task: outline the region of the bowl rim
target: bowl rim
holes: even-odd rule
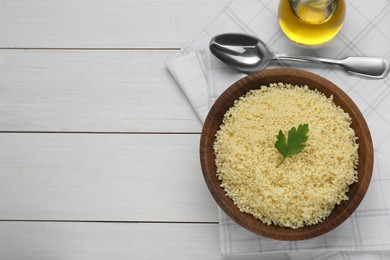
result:
[[[256,234],[266,237],[278,240],[293,241],[313,238],[326,233],[343,223],[356,209],[365,195],[371,180],[373,168],[373,148],[371,136],[368,126],[362,114],[359,109],[349,96],[341,89],[330,81],[316,74],[302,70],[286,68],[277,68],[264,70],[247,76],[235,82],[218,97],[211,108],[204,122],[200,140],[200,159],[203,176],[208,188],[214,199],[222,210],[239,225]],[[319,90],[328,97],[332,94],[334,102],[344,110],[349,113],[352,120],[352,127],[358,137],[359,148],[358,183],[356,194],[347,201],[343,201],[340,205],[336,205],[332,212],[324,221],[314,225],[296,229],[286,228],[274,225],[268,225],[259,220],[255,219],[252,215],[238,211],[238,209],[220,186],[221,182],[216,176],[215,156],[212,148],[215,138],[215,133],[222,123],[221,118],[236,99],[252,89],[260,88],[261,85],[267,85],[280,82],[295,84],[290,81],[306,80],[323,87],[326,92]],[[277,82],[272,82],[271,78],[282,78],[288,78],[290,82],[284,82],[280,80]],[[251,82],[264,82],[264,84],[260,84],[255,88],[247,87]],[[356,183],[351,185],[347,195],[349,195],[355,187]],[[230,100],[228,96],[235,96],[235,99]],[[315,89],[318,87],[309,86],[308,84],[309,89]],[[222,107],[227,107],[224,111],[220,111]],[[217,130],[210,132],[213,127]],[[338,215],[334,215],[336,209]],[[241,95],[236,94],[245,92]],[[332,215],[332,219],[328,218]],[[218,125],[216,129],[216,122]]]

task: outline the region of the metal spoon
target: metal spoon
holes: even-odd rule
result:
[[[230,33],[215,36],[210,42],[209,47],[211,52],[222,61],[241,71],[248,73],[252,73],[264,69],[268,65],[270,61],[281,60],[287,60],[305,62],[312,62],[337,65],[343,68],[347,71],[363,76],[380,79],[388,76],[390,65],[384,58],[368,57],[348,57],[341,60],[329,59],[297,55],[292,55],[280,54],[271,52],[261,40],[253,36],[244,34]]]

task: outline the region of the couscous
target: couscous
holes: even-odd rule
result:
[[[325,219],[336,205],[349,198],[346,194],[351,184],[357,181],[358,145],[355,133],[351,126],[351,119],[348,114],[334,104],[332,97],[328,98],[320,92],[311,90],[306,86],[294,86],[287,84],[279,83],[264,86],[257,90],[252,90],[235,102],[234,106],[227,111],[220,129],[217,133],[214,145],[214,151],[216,158],[217,174],[226,193],[240,210],[250,214],[267,224],[273,224],[285,227],[297,228],[318,223]],[[308,125],[310,129],[306,146],[302,152],[296,155],[290,156],[280,165],[281,156],[275,147],[276,136],[280,130],[286,131],[303,123]]]

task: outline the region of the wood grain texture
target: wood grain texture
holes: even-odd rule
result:
[[[113,132],[201,132],[201,124],[186,98],[165,67],[165,61],[174,55],[177,51],[76,51],[0,50],[0,131],[30,131]]]
[[[259,256],[224,257],[219,254],[218,226],[214,224],[157,224],[119,223],[59,223],[31,222],[0,222],[0,250],[2,259],[13,260],[23,260],[27,259],[34,260],[72,259],[95,260],[105,259],[122,260],[135,259],[139,260],[154,259],[166,260],[177,259],[194,259],[215,260],[220,259],[231,260],[235,259],[246,260],[258,260]],[[260,259],[277,260],[285,260],[290,259],[284,254],[265,255]]]
[[[349,97],[348,95],[331,82],[317,75],[305,71],[290,69],[270,69],[254,74],[242,79],[234,84],[223,93],[217,100],[211,109],[205,121],[202,133],[200,151],[203,174],[210,191],[217,202],[224,211],[234,220],[240,225],[253,232],[270,238],[282,240],[299,240],[312,238],[323,234],[335,228],[347,219],[354,211],[360,203],[364,196],[368,188],[371,178],[373,167],[373,151],[372,142],[369,130],[363,116],[357,107]],[[277,82],[289,83],[295,85],[307,85],[311,89],[317,89],[328,97],[332,95],[334,103],[348,112],[352,119],[352,126],[358,138],[359,148],[358,182],[351,185],[348,194],[349,200],[343,202],[335,207],[331,214],[322,222],[316,225],[295,229],[285,228],[273,225],[269,226],[260,221],[255,219],[252,215],[240,212],[231,199],[225,195],[224,189],[220,187],[221,181],[217,178],[216,173],[215,156],[213,152],[213,146],[215,139],[215,134],[222,123],[223,116],[228,109],[233,106],[235,100],[242,96],[250,90],[259,88],[263,85],[268,85]]]
[[[136,221],[213,222],[217,221],[217,212],[216,205],[208,192],[201,173],[198,154],[199,134],[140,134],[107,134],[4,134],[0,135],[0,220],[43,220]]]
[[[147,0],[129,0],[125,1],[113,0],[91,0],[83,1],[71,0],[67,1],[55,0],[37,0],[33,1],[17,0],[1,0],[0,5],[0,47],[26,48],[180,48],[191,39],[198,35],[201,29],[211,22],[232,0],[225,0],[210,1],[204,0],[193,1],[189,0],[173,0],[169,1]]]

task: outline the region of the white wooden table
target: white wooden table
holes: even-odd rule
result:
[[[201,124],[183,94],[166,69],[165,61],[192,39],[229,4],[231,0],[147,0],[0,0],[0,259],[220,259],[216,205],[204,184],[199,165],[198,148]]]

